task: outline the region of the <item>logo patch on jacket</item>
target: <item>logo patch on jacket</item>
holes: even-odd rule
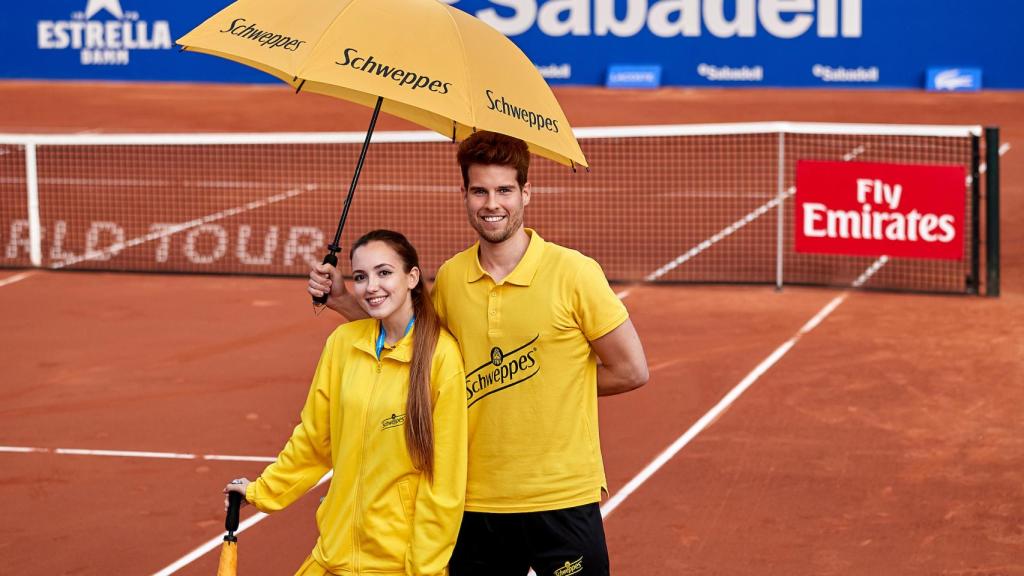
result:
[[[405,414],[393,414],[388,418],[384,419],[382,422],[382,430],[385,430],[403,425],[405,421]]]

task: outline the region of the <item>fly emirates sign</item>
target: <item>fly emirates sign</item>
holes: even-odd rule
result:
[[[796,252],[805,253],[840,254],[958,260],[963,259],[966,174],[962,166],[932,166],[845,162],[798,161],[797,167],[796,218]]]

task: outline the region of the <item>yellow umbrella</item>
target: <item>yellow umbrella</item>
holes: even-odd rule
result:
[[[326,262],[335,254],[373,128],[380,109],[460,141],[477,129],[503,133],[526,141],[532,152],[569,166],[588,164],[556,99],[532,63],[510,40],[480,20],[436,0],[237,0],[178,40],[183,49],[220,56],[263,70],[298,89],[325,94],[375,108],[337,231]]]
[[[238,0],[176,41],[185,49],[216,55],[263,70],[302,90],[318,92],[373,107],[378,97],[384,98],[382,110],[448,136],[461,139],[478,129],[510,134],[527,142],[534,153],[567,165],[588,164],[554,95],[529,59],[507,37],[476,18],[436,0]]]

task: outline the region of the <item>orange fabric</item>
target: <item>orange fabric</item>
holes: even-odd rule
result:
[[[228,541],[225,541],[222,546],[218,567],[217,576],[236,576],[237,572],[237,543]]]

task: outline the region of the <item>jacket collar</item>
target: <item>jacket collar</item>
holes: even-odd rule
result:
[[[530,286],[540,266],[546,242],[533,229],[525,228],[526,233],[531,237],[527,250],[522,258],[510,274],[504,279],[504,283],[508,283],[521,286]],[[467,282],[472,283],[477,281],[488,275],[480,263],[479,252],[479,241],[471,248],[473,255],[473,264],[467,270]]]
[[[413,347],[413,336],[416,329],[415,323],[411,330],[391,348],[385,346],[381,354],[381,360],[386,358],[406,363],[411,363]],[[364,330],[357,338],[354,345],[357,349],[367,353],[376,360],[376,342],[380,327],[380,321],[365,322]]]

